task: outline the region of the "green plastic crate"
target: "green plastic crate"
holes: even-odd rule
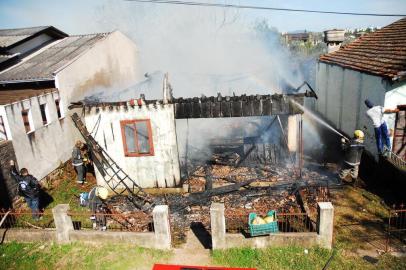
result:
[[[276,211],[272,210],[267,213],[267,216],[274,216],[274,221],[269,223],[256,225],[253,225],[252,222],[256,217],[258,215],[255,213],[250,213],[249,216],[248,221],[249,229],[251,236],[266,235],[271,233],[275,233],[279,231],[278,228],[278,224],[277,220]]]

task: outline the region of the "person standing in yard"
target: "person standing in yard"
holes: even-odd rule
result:
[[[18,173],[14,161],[10,159],[10,172],[12,176],[18,184],[18,189],[19,195],[23,196],[31,210],[33,219],[37,221],[41,219],[39,211],[39,204],[40,186],[36,178],[28,173],[28,171],[26,168],[22,168]]]
[[[360,130],[356,130],[354,133],[354,138],[350,140],[343,138],[341,139],[342,147],[345,153],[343,162],[341,170],[339,174],[340,178],[344,181],[350,175],[353,183],[357,180],[362,153],[365,147],[363,143],[364,141],[364,133]]]
[[[400,110],[396,109],[393,110],[389,109],[385,109],[381,106],[375,106],[370,100],[366,99],[364,104],[369,108],[366,112],[366,114],[372,121],[374,126],[376,142],[379,156],[384,153],[384,145],[390,151],[391,147],[387,125],[383,117],[385,113],[396,113]]]
[[[106,216],[106,209],[104,205],[104,200],[106,200],[108,196],[108,190],[101,186],[97,186],[93,188],[88,192],[89,193],[85,192],[80,194],[80,206],[88,206],[90,209],[92,214],[90,218],[93,225],[93,229],[99,229],[105,232],[107,223]]]
[[[81,150],[83,144],[80,140],[76,141],[76,142],[72,152],[72,164],[74,167],[77,174],[77,183],[83,184],[86,182],[85,179],[85,174],[84,159]]]

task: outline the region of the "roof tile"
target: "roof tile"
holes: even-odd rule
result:
[[[319,61],[331,64],[335,64],[347,68],[379,76],[388,78],[393,80],[405,76],[406,66],[406,18],[403,18],[375,32],[363,36],[353,42],[348,44],[337,51],[320,56]]]

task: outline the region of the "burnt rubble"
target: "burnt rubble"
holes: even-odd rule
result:
[[[298,178],[290,166],[282,165],[265,165],[258,167],[239,167],[219,165],[204,165],[196,168],[185,181],[189,186],[190,193],[178,194],[167,194],[151,195],[158,204],[167,204],[170,209],[170,222],[174,241],[178,244],[182,243],[191,224],[199,223],[208,230],[210,229],[210,205],[214,202],[224,203],[226,209],[225,214],[226,221],[232,230],[232,223],[237,228],[247,224],[248,214],[252,212],[264,215],[270,210],[275,210],[279,213],[288,213],[309,212],[310,217],[315,218],[316,202],[328,198],[329,189],[340,186],[329,175],[325,175],[317,171],[303,170],[302,177]],[[137,220],[130,229],[136,231],[147,231],[151,225],[151,216],[139,210],[124,196],[114,196],[108,203],[115,213],[128,214],[130,219],[135,217],[133,213],[138,213]],[[208,172],[213,181],[211,189],[207,189]]]

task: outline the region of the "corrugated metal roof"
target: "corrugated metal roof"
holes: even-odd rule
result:
[[[376,75],[394,80],[402,78],[406,72],[406,18],[401,19],[375,32],[365,35],[353,42],[332,53],[320,56],[319,60],[326,63],[338,65],[347,68]]]
[[[35,56],[29,57],[13,67],[0,73],[0,82],[20,81],[40,79],[43,80],[47,79],[52,80],[56,71],[73,60],[81,54],[93,46],[97,42],[104,38],[109,34],[103,33],[101,34],[70,36],[54,43],[40,50]]]
[[[23,42],[23,40],[31,38],[41,34],[46,33],[51,36],[58,38],[63,38],[69,36],[67,34],[52,26],[41,26],[37,27],[24,28],[12,29],[0,29],[0,48],[5,49],[10,46],[14,45],[19,42]]]
[[[36,27],[23,28],[11,29],[0,29],[0,36],[15,36],[24,35],[29,36],[46,29],[52,27],[50,26],[38,26]]]
[[[22,35],[18,36],[0,36],[0,47],[7,47],[18,42],[27,38],[31,36],[28,35]]]
[[[12,90],[0,90],[0,105],[5,105],[31,98],[37,96],[44,95],[50,93],[55,92],[58,90],[55,88],[49,88],[47,89],[32,89]]]
[[[30,37],[31,36],[35,34],[48,28],[52,28],[49,26],[40,26],[38,27],[23,28],[13,29],[0,29],[0,47],[7,47],[13,44]]]

